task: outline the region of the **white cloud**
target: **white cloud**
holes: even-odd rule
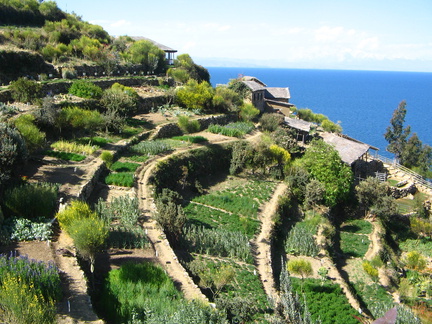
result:
[[[132,26],[132,23],[130,21],[122,20],[117,20],[119,21],[112,22],[110,23],[110,27],[116,28],[123,27],[127,27]]]

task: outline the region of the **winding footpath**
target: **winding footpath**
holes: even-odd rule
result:
[[[279,295],[275,287],[275,285],[272,267],[271,244],[271,238],[274,226],[274,222],[273,218],[277,210],[279,197],[285,193],[287,189],[287,185],[284,183],[280,183],[275,190],[270,201],[263,207],[263,211],[260,215],[261,227],[261,231],[252,244],[256,247],[255,261],[264,289],[268,297],[276,303],[279,301]]]

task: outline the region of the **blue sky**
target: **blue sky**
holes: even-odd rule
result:
[[[199,0],[143,0],[57,0],[58,7],[70,13],[75,12],[85,20],[100,25],[112,35],[145,36],[177,50],[179,54],[189,53],[196,63],[208,66],[276,67],[411,71],[432,72],[432,0],[269,0],[265,1],[249,0]]]

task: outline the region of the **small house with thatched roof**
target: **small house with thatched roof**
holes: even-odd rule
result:
[[[293,104],[289,103],[290,97],[290,92],[288,87],[284,88],[274,87],[267,87],[267,85],[258,79],[254,77],[248,76],[244,76],[241,80],[251,91],[251,101],[254,106],[261,111],[267,108],[289,108],[293,106]]]
[[[322,139],[327,143],[333,145],[338,152],[340,156],[342,161],[351,166],[358,160],[367,160],[367,156],[369,149],[378,150],[378,149],[374,147],[354,139],[342,134],[337,134],[333,133],[323,132],[321,135]]]
[[[130,37],[136,41],[144,40],[152,43],[157,47],[165,52],[166,56],[166,61],[168,65],[170,65],[174,64],[174,56],[177,51],[177,50],[171,48],[148,38],[140,36],[132,36],[134,37]]]
[[[310,122],[305,121],[301,119],[297,119],[288,117],[284,117],[284,124],[288,127],[292,129],[296,132],[297,141],[302,141],[304,144],[307,139],[310,133],[311,129],[315,127],[316,125]]]

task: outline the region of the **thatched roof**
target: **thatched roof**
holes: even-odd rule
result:
[[[343,162],[344,162],[350,165],[363,156],[372,147],[369,145],[356,140],[344,137],[333,133],[324,132],[320,135],[326,143],[333,145],[338,152]]]
[[[284,121],[289,127],[305,132],[309,133],[311,128],[312,125],[313,127],[313,123],[308,122],[301,119],[296,119],[288,117],[286,117],[285,116]]]
[[[135,40],[136,41],[144,40],[148,41],[152,43],[160,49],[164,51],[165,52],[167,52],[174,53],[178,51],[169,47],[159,43],[148,38],[140,36],[132,36],[131,38]]]
[[[266,90],[265,98],[270,99],[290,99],[290,93],[289,88],[273,87],[267,87]]]

